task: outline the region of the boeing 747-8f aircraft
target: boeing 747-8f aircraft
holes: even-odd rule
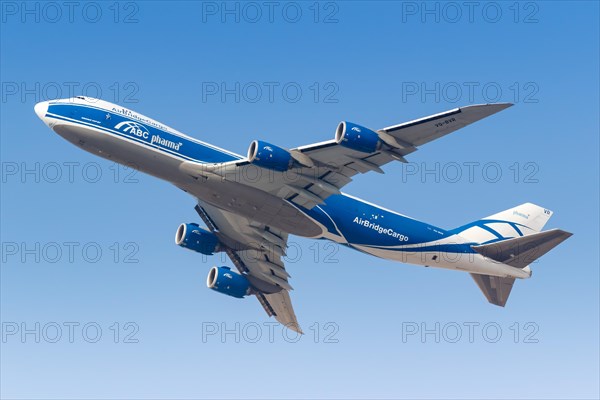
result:
[[[348,122],[341,122],[335,131],[334,139],[291,149],[285,149],[260,140],[253,140],[245,157],[192,138],[152,119],[120,106],[96,99],[80,96],[75,98],[42,102],[35,105],[35,112],[43,122],[63,138],[89,152],[134,168],[172,183],[197,198],[196,209],[206,228],[194,223],[181,224],[175,234],[175,244],[208,255],[225,251],[238,273],[225,266],[215,266],[208,272],[207,285],[213,290],[239,298],[254,295],[268,314],[291,329],[301,333],[288,293],[292,289],[283,260],[289,234],[318,239],[326,239],[378,257],[419,265],[466,271],[471,275],[489,302],[501,306],[505,305],[515,280],[529,278],[532,274],[528,265],[572,235],[560,229],[542,230],[553,212],[529,202],[454,229],[447,230],[425,223],[340,192],[356,175],[372,172],[383,173],[381,167],[390,162],[407,162],[405,157],[427,143],[507,108],[512,104],[491,104],[467,106],[394,126],[373,130]]]

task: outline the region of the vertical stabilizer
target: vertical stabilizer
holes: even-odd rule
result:
[[[530,235],[541,231],[552,215],[552,211],[531,203],[526,203],[515,207],[492,215],[463,226],[453,232],[470,241],[481,244],[501,240]]]

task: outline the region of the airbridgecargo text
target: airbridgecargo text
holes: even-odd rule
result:
[[[380,234],[388,235],[399,239],[399,241],[407,241],[409,240],[408,236],[396,232],[391,228],[385,228],[379,225],[355,216],[353,222],[357,224],[365,227],[374,230]]]

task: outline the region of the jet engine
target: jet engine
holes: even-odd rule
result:
[[[229,267],[218,267],[214,266],[209,272],[207,279],[207,287],[221,293],[238,298],[242,298],[250,293],[250,284],[247,278],[244,276],[232,271]]]
[[[377,133],[369,129],[350,122],[343,121],[337,127],[335,135],[335,141],[342,146],[358,151],[367,153],[371,153],[377,150],[380,143],[380,138]]]
[[[254,140],[250,145],[248,152],[248,158],[251,163],[260,167],[277,171],[282,172],[289,170],[293,164],[294,161],[290,152],[284,149],[266,142],[258,140]]]
[[[206,255],[212,255],[219,250],[219,240],[213,233],[199,227],[199,225],[194,223],[190,223],[186,224],[182,224],[178,227],[175,238],[175,243],[180,246]]]

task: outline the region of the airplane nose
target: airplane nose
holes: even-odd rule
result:
[[[45,102],[41,102],[37,103],[34,107],[34,110],[37,115],[40,119],[44,120],[44,118],[48,109],[48,102],[44,101]]]

